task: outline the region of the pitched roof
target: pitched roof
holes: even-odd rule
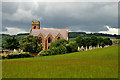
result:
[[[67,40],[67,29],[32,29],[32,30],[30,34],[30,35],[37,36],[41,33],[45,39],[50,33],[53,37],[54,38],[60,33],[61,34],[63,38]]]

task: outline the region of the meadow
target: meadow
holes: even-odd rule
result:
[[[27,58],[13,59],[2,60],[2,77],[5,78],[117,78],[118,76],[118,46],[109,46],[111,47],[102,48],[91,50],[81,52],[77,52],[66,54],[60,55],[44,56],[31,58]]]

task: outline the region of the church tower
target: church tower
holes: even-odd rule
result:
[[[34,22],[33,20],[32,22],[32,29],[40,29],[40,21]]]

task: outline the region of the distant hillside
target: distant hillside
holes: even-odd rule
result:
[[[120,35],[113,35],[109,34],[97,33],[90,33],[88,34],[84,32],[69,32],[69,38],[75,38],[79,36],[84,37],[92,37],[90,36],[94,35],[98,37],[106,37],[115,38],[119,38],[120,40]],[[4,34],[0,34],[0,37],[1,35],[3,40],[4,40],[8,38],[9,37],[14,37],[12,36],[17,37],[17,39],[18,41],[25,36],[29,35],[29,33],[22,33],[20,34],[14,35]]]
[[[120,35],[113,35],[109,34],[97,33],[90,33],[88,34],[84,32],[69,32],[69,37],[70,41],[75,40],[73,39],[79,36],[84,37],[91,37],[92,35],[96,35],[98,37],[104,37],[115,38],[119,38],[120,40]],[[2,44],[4,45],[6,43],[6,39],[10,37],[14,37],[13,36],[17,38],[18,41],[22,40],[20,39],[28,35],[30,34],[28,33],[22,33],[20,34],[14,35],[4,34],[0,34],[1,37],[2,35]],[[1,45],[1,41],[0,43]],[[1,40],[1,39],[0,38],[0,40]]]
[[[0,34],[1,37],[2,35],[2,45],[6,44],[6,39],[14,36],[15,37],[16,37],[19,42],[21,39],[22,38],[30,34],[28,33],[23,33],[25,34],[22,33],[20,34],[14,35],[4,34]]]
[[[113,35],[109,34],[97,33],[90,33],[88,34],[84,32],[69,32],[69,38],[74,38],[78,36],[85,37],[92,37],[90,36],[94,35],[98,37],[110,37],[113,38],[111,37],[116,38],[120,38],[120,35]]]

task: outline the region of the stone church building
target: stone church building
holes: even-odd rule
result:
[[[41,30],[40,25],[40,21],[34,22],[33,20],[32,23],[32,28],[30,30],[30,35],[37,36],[39,37],[40,41],[41,44],[42,42],[43,50],[48,49],[49,49],[50,43],[56,40],[60,39],[64,39],[68,40],[68,37],[69,29],[46,29],[42,28]]]

